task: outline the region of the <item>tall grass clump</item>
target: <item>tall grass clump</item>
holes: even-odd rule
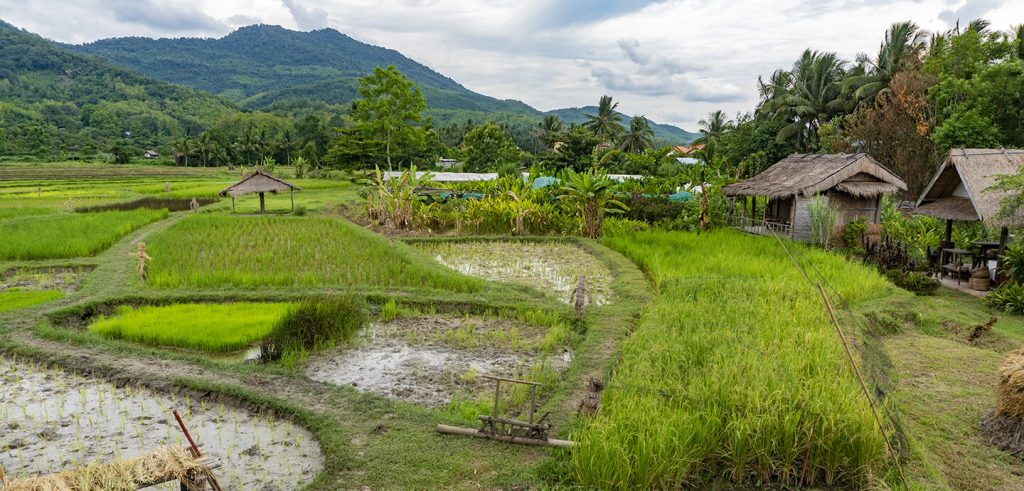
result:
[[[747,236],[730,230],[698,235],[666,232],[646,232],[608,238],[604,243],[630,257],[656,281],[660,295],[622,346],[621,360],[602,398],[600,410],[576,436],[581,443],[571,454],[576,479],[586,487],[627,489],[707,486],[723,482],[746,487],[774,483],[789,486],[860,486],[870,481],[882,465],[884,443],[828,318],[816,289],[803,280],[775,239]],[[825,252],[793,244],[849,302],[856,302],[887,293],[892,287],[874,270],[849,263]]]
[[[139,209],[130,211],[115,211],[80,214],[63,213],[23,219],[0,220],[0,260],[28,260],[69,258],[91,256],[110,247],[125,235],[147,224],[167,217],[168,211]]]
[[[353,294],[317,296],[289,308],[276,324],[268,337],[261,342],[261,358],[266,361],[280,361],[284,366],[294,367],[304,361],[308,352],[316,352],[331,348],[337,343],[351,340],[367,321],[366,305],[362,297]]]
[[[242,350],[265,338],[288,309],[288,303],[245,303],[205,304],[187,303],[162,306],[119,306],[114,315],[107,317],[102,316],[89,326],[90,331],[106,337],[128,340],[148,345],[174,347],[217,353]]]
[[[166,288],[243,287],[294,287],[425,288],[462,292],[478,291],[484,285],[481,280],[461,275],[431,261],[428,256],[407,245],[393,242],[346,221],[327,217],[238,217],[211,215],[190,216],[146,242],[152,259],[148,279],[149,285]]]
[[[808,211],[810,223],[812,243],[827,248],[830,244],[839,220],[839,212],[837,208],[831,204],[827,198],[820,195],[815,195],[810,201],[808,207]]]

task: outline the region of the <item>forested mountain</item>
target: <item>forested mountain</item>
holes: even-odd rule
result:
[[[105,151],[116,142],[124,140],[139,146],[157,145],[176,135],[200,131],[222,116],[238,112],[231,102],[207,93],[150,78],[101,60],[65,49],[50,41],[0,21],[0,153],[48,155]]]
[[[700,136],[700,134],[687,131],[681,128],[672,125],[656,123],[651,120],[650,125],[654,132],[655,139],[660,143],[669,144],[688,144]],[[543,114],[548,115],[554,115],[558,117],[567,124],[581,124],[587,121],[587,116],[597,114],[598,110],[597,106],[586,106],[579,108],[575,107],[552,110]],[[623,118],[622,122],[624,126],[628,127],[632,118],[631,116],[622,114]]]
[[[235,101],[243,108],[290,112],[323,105],[348,106],[357,96],[357,80],[379,66],[394,65],[421,88],[428,104],[428,113],[439,126],[451,123],[494,121],[510,126],[533,126],[544,114],[520,101],[497,99],[471,91],[449,78],[393,50],[362,43],[333,29],[299,32],[272,25],[255,25],[242,28],[220,39],[177,38],[173,39],[155,39],[136,37],[107,39],[69,48],[102,57],[114,63],[160,79],[209,91]],[[657,141],[668,144],[690,142],[696,135],[673,126],[652,123]],[[555,110],[568,123],[581,122],[590,108]]]

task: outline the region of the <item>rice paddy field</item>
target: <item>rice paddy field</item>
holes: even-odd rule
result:
[[[191,304],[187,303],[164,306],[148,306],[142,307],[120,306],[112,316],[102,316],[88,326],[90,331],[105,337],[128,340],[154,346],[173,347],[215,353],[231,352],[245,349],[267,336],[288,307],[288,303],[253,303]]]
[[[739,484],[777,482],[792,485],[860,487],[870,485],[882,470],[884,440],[873,421],[870,410],[843,356],[843,349],[831,325],[815,288],[804,281],[775,239],[750,237],[731,230],[699,235],[654,232],[608,238],[605,243],[637,262],[656,282],[661,294],[623,345],[620,363],[602,400],[602,412],[577,436],[582,443],[573,453],[573,466],[579,481],[590,487],[624,489],[711,485],[719,480]],[[891,288],[879,274],[825,253],[807,250],[814,263],[847,300],[855,303],[883,295]]]
[[[246,287],[296,287],[367,288],[422,287],[461,292],[479,291],[484,283],[451,271],[418,257],[415,249],[380,237],[349,222],[327,217],[236,217],[203,215],[189,218],[152,238],[149,244],[153,259],[149,285],[163,288]]]
[[[345,219],[360,202],[356,175],[341,179],[296,179],[295,214],[288,194],[267,196],[268,215],[256,217],[257,197],[219,198],[194,213],[178,205],[192,198],[211,198],[240,177],[240,170],[61,163],[0,165],[0,384],[0,423],[0,464],[15,478],[69,468],[94,460],[111,461],[182,440],[165,413],[179,407],[202,444],[226,464],[217,472],[226,489],[857,489],[904,489],[814,286],[806,281],[777,241],[725,230],[696,234],[653,230],[603,239],[383,236]],[[824,278],[900,458],[909,489],[1020,489],[1020,458],[991,445],[978,423],[993,408],[994,372],[1007,352],[1024,347],[1024,318],[993,312],[979,300],[951,290],[923,298],[898,290],[876,272],[835,253],[787,244],[813,279]],[[478,416],[493,411],[494,388],[488,374],[541,382],[539,415],[548,414],[553,436],[580,444],[568,451],[439,434],[437,424],[479,427]],[[237,356],[266,338],[286,313],[324,296],[354,298],[353,336],[311,351],[292,364]],[[524,418],[527,391],[502,385],[499,415]],[[585,276],[589,302],[582,317],[575,318],[572,290]],[[139,277],[133,255],[140,241],[148,246],[147,277]],[[970,342],[967,335],[994,317],[993,328]]]

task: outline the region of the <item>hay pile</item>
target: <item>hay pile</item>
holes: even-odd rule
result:
[[[998,371],[999,381],[996,389],[997,403],[997,412],[1002,415],[1012,416],[1018,418],[1024,417],[1024,349],[1011,352],[1005,359]]]
[[[55,474],[14,480],[7,483],[3,491],[133,491],[143,484],[149,484],[171,476],[186,483],[188,489],[197,491],[202,489],[201,485],[189,481],[189,476],[210,473],[209,469],[184,447],[160,447],[141,457],[121,460],[108,463],[94,462],[85,466],[71,469]]]

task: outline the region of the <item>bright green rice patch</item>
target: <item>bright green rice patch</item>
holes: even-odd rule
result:
[[[55,290],[40,290],[30,291],[24,290],[13,289],[0,292],[0,312],[10,311],[24,308],[35,305],[52,301],[63,297],[63,293]]]
[[[108,318],[100,318],[89,326],[90,331],[108,337],[128,340],[151,345],[183,348],[211,352],[227,352],[245,349],[266,336],[272,331],[275,324],[287,310],[289,303],[232,303],[228,304],[178,304],[166,306],[148,306],[135,308],[128,306],[119,307],[115,315]]]
[[[54,210],[46,208],[0,208],[0,220],[23,217],[45,215],[54,213]]]
[[[461,275],[433,262],[424,254],[405,244],[393,242],[346,221],[325,217],[294,217],[194,215],[154,237],[147,243],[153,260],[148,281],[151,286],[170,288],[186,288],[232,286],[239,287],[326,287],[391,288],[398,287],[427,288],[464,292],[478,291],[484,285],[481,280]]]
[[[874,423],[866,400],[851,372],[816,289],[804,280],[775,239],[746,236],[730,230],[698,235],[674,232],[647,232],[608,238],[605,243],[638,263],[658,284],[659,296],[624,343],[619,364],[602,398],[601,411],[576,437],[582,442],[572,455],[576,478],[587,487],[629,489],[635,488],[706,487],[722,480],[740,485],[867,486],[883,471],[884,441]],[[892,287],[874,270],[846,262],[840,257],[791,243],[799,255],[809,260],[848,301],[855,302],[892,293]]]
[[[147,224],[167,217],[167,210],[141,210],[70,214],[65,213],[28,220],[9,220],[0,222],[0,260],[27,260],[84,257],[93,255],[108,248],[125,235]]]

